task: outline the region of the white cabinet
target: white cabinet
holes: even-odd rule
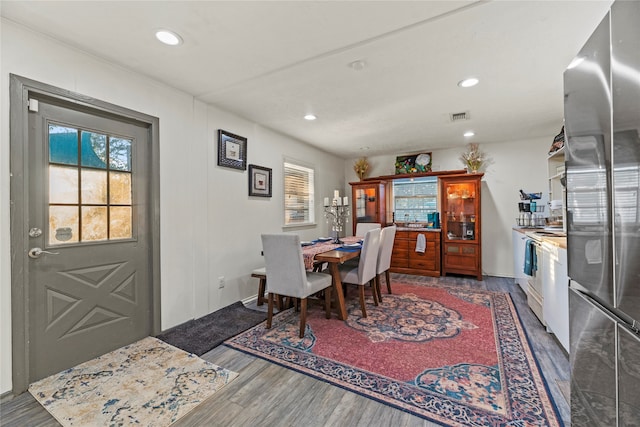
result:
[[[527,237],[525,234],[517,230],[512,230],[513,252],[514,280],[522,289],[526,294],[528,290],[528,283],[529,277],[524,272],[525,244]]]
[[[569,351],[569,305],[568,301],[569,297],[567,263],[567,250],[556,245],[544,241],[542,245],[543,266],[544,264],[542,281],[544,298],[543,303],[543,315],[548,331],[554,333],[567,352]]]

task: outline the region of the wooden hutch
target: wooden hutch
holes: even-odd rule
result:
[[[442,274],[453,273],[476,276],[477,280],[482,280],[481,249],[481,180],[484,173],[451,175],[440,177],[440,203],[442,231]]]
[[[467,174],[465,170],[435,172],[382,176],[349,183],[352,187],[352,221],[354,234],[358,222],[369,222],[380,223],[383,227],[394,223],[391,188],[394,179],[413,178],[428,176],[437,176],[439,180],[439,205],[441,229],[413,227],[420,224],[405,224],[399,221],[391,261],[391,271],[398,273],[437,276],[453,273],[472,275],[482,281],[481,258],[481,235],[480,190],[482,174]],[[418,238],[421,234],[425,236],[426,244],[424,253],[415,251]],[[454,212],[457,216],[449,221],[447,212]],[[456,200],[456,192],[461,196]]]

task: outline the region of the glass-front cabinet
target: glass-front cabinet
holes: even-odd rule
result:
[[[482,173],[472,174],[451,175],[439,177],[440,183],[440,189],[442,220],[442,274],[453,273],[476,276],[477,280],[482,280],[481,251],[481,185]]]
[[[353,232],[355,236],[356,227],[358,223],[380,223],[382,227],[387,226],[386,190],[387,182],[380,180],[366,180],[368,181],[351,182],[352,190],[352,218]]]

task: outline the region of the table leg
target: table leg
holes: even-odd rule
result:
[[[344,295],[339,271],[338,267],[338,263],[334,262],[329,263],[329,268],[333,278],[333,289],[335,293],[338,307],[338,316],[340,320],[346,320],[347,316]]]

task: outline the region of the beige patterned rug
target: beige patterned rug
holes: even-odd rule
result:
[[[30,385],[29,391],[63,426],[100,426],[113,425],[168,426],[193,409],[239,375],[151,337],[147,337],[139,341],[62,372],[43,379]]]

